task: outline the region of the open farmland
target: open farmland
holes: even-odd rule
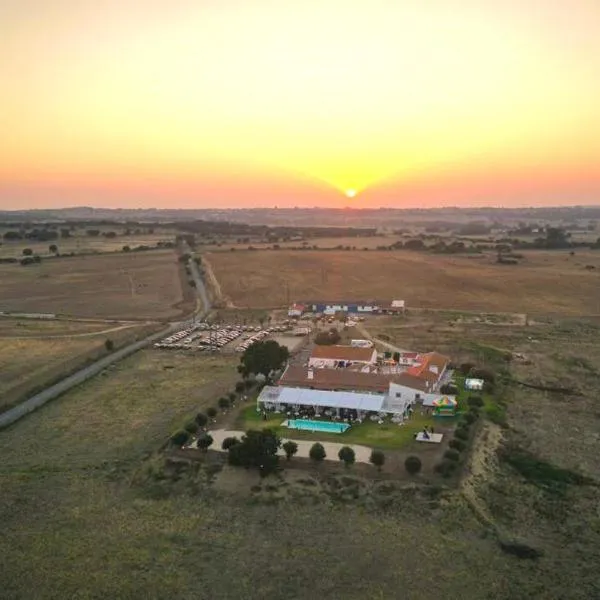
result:
[[[462,493],[429,489],[427,496],[415,487],[398,487],[392,482],[367,483],[356,477],[352,467],[334,482],[317,467],[308,472],[286,471],[284,479],[270,478],[261,483],[256,473],[226,468],[211,480],[202,464],[167,471],[152,454],[170,433],[198,410],[211,405],[236,380],[235,363],[220,358],[145,350],[133,356],[0,433],[0,527],[0,580],[6,597],[54,598],[58,596],[212,598],[398,598],[398,590],[411,599],[450,598],[510,598],[579,599],[594,597],[598,560],[593,488],[573,487],[565,500],[549,499],[508,467],[478,464],[477,476],[466,491],[492,519],[544,552],[537,561],[522,560],[501,551],[496,539],[470,509]],[[531,444],[541,456],[568,466],[571,457],[546,453],[550,446],[541,446],[533,410],[523,422],[518,407],[529,392],[516,389],[508,416],[512,428],[504,435],[517,435],[521,444]],[[472,339],[493,342],[496,331],[510,349],[527,342],[522,329],[480,324]],[[586,415],[578,413],[561,435],[571,438]],[[563,519],[568,527],[552,519],[552,512],[572,506]],[[337,484],[338,500],[324,490]],[[421,336],[434,338],[425,325]],[[512,496],[497,500],[506,488]],[[584,339],[586,349],[592,342],[592,334]],[[546,335],[559,333],[550,325]],[[579,532],[573,545],[572,531]],[[344,485],[350,493],[342,498]]]
[[[160,251],[79,257],[67,257],[43,260],[40,264],[25,266],[10,264],[0,264],[0,279],[2,286],[0,293],[0,311],[6,311],[50,313],[101,318],[168,319],[182,315],[183,292],[190,296],[189,290],[183,290],[179,272],[180,268],[175,251]]]
[[[173,431],[181,427],[200,410],[214,404],[219,395],[231,390],[236,379],[235,360],[219,356],[203,357],[181,353],[165,353],[153,350],[143,350],[110,367],[102,374],[71,390],[0,434],[0,443],[4,466],[14,464],[41,465],[57,468],[61,465],[72,468],[77,466],[98,464],[107,459],[117,460],[144,456],[149,450],[158,449]],[[9,451],[10,441],[18,430],[20,443]],[[32,451],[40,443],[45,451],[38,454]]]
[[[54,321],[0,318],[0,407],[0,411],[9,407],[36,391],[84,366],[93,360],[106,355],[105,341],[110,338],[117,348],[134,339],[140,339],[155,329],[157,325],[140,323],[101,323],[52,320]]]
[[[498,265],[494,255],[450,256],[402,251],[395,252],[373,251],[257,251],[232,253],[211,253],[207,256],[225,298],[237,306],[254,308],[285,305],[287,301],[321,299],[404,299],[408,306],[465,310],[528,313],[560,313],[569,315],[600,314],[600,252],[577,252],[573,257],[566,251],[532,251],[524,253],[525,259],[519,265]],[[595,266],[593,270],[585,269],[586,265]]]

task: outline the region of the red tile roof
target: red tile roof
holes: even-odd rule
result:
[[[331,346],[327,345],[315,345],[315,346],[311,354],[311,359],[323,359],[349,361],[367,362],[371,362],[375,350],[372,348],[364,348],[347,346],[335,345]]]
[[[290,365],[276,384],[283,386],[302,387],[324,390],[340,390],[369,391],[387,393],[391,377],[376,373],[368,373],[346,369],[312,368]],[[309,372],[312,372],[312,378],[309,377]]]

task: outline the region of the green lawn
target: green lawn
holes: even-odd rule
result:
[[[241,411],[237,424],[238,428],[245,430],[260,427],[269,427],[276,430],[281,437],[305,440],[324,441],[363,445],[376,448],[387,449],[399,449],[413,441],[415,433],[421,431],[425,425],[432,426],[440,425],[440,421],[428,415],[420,415],[415,412],[412,418],[402,426],[387,421],[381,425],[367,420],[361,424],[351,426],[346,432],[339,434],[329,434],[321,432],[298,431],[282,427],[281,423],[287,418],[282,414],[268,413],[268,417],[265,421],[260,414],[256,412],[256,404],[252,403]],[[444,424],[449,423],[446,418]]]
[[[455,372],[453,380],[459,390],[456,396],[458,404],[458,413],[465,412],[469,409],[468,398],[472,395],[480,396],[483,400],[483,409],[486,415],[494,422],[498,423],[505,420],[505,409],[499,404],[498,399],[494,394],[487,391],[473,391],[465,389],[465,376]]]

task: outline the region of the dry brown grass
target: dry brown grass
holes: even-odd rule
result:
[[[182,353],[169,353],[147,349],[139,352],[107,369],[104,373],[68,392],[2,433],[0,445],[4,466],[17,464],[33,466],[43,464],[50,467],[70,466],[88,464],[110,458],[114,460],[144,455],[147,451],[156,449],[178,428],[198,411],[216,403],[220,394],[231,391],[238,376],[235,367],[235,358],[217,356],[207,357]],[[43,452],[36,451],[41,447],[45,448]]]
[[[315,598],[374,599],[398,597],[398,589],[409,598],[504,598],[585,599],[597,596],[597,498],[584,488],[571,490],[566,507],[550,503],[508,470],[497,480],[485,465],[474,474],[473,493],[480,497],[495,524],[542,550],[545,554],[535,562],[503,554],[490,530],[478,521],[457,492],[423,501],[413,489],[394,489],[393,482],[379,482],[369,494],[350,468],[335,500],[323,490],[334,483],[297,471],[297,476],[261,481],[255,473],[224,471],[212,487],[200,473],[181,471],[169,479],[154,461],[140,461],[197,410],[208,406],[236,378],[234,365],[221,359],[147,351],[141,352],[19,422],[0,435],[0,527],[0,567],[4,596],[50,598],[61,596],[239,598]],[[593,331],[582,335],[581,351],[576,344],[577,331],[551,323],[527,327],[480,324],[449,326],[447,315],[410,316],[405,323],[418,343],[451,345],[482,344],[535,354],[542,375],[554,364],[555,349],[571,336],[566,359],[579,356],[593,351]],[[559,451],[549,454],[561,435],[571,439],[590,414],[581,411],[562,431],[543,432],[550,420],[563,421],[565,402],[543,406],[545,422],[539,421],[538,399],[524,392],[508,406],[512,428],[542,456],[569,466],[583,446],[562,444]],[[513,411],[527,402],[527,410]],[[595,390],[590,378],[590,400]]]
[[[167,319],[179,316],[181,312],[177,307],[182,301],[182,287],[179,274],[179,266],[175,252],[166,250],[149,252],[50,259],[26,267],[8,264],[0,265],[0,280],[2,284],[0,295],[0,311],[38,312],[105,318]]]
[[[600,252],[580,252],[573,256],[566,252],[529,251],[521,265],[513,266],[495,264],[495,257],[471,258],[464,256],[448,256],[409,252],[278,251],[211,253],[209,259],[223,292],[235,305],[243,307],[262,307],[286,304],[288,287],[290,300],[333,299],[405,299],[408,306],[481,311],[500,311],[524,313],[559,313],[575,315],[600,313]],[[584,268],[589,263],[597,268],[591,272]]]
[[[0,326],[4,326],[0,332],[0,411],[9,407],[35,392],[106,354],[105,341],[110,338],[117,347],[145,336],[158,327],[152,324],[116,325],[107,324],[75,323],[60,321],[51,322],[41,321],[15,321],[0,319]],[[14,333],[21,334],[23,327],[16,327],[16,322],[26,326],[26,335],[15,337]]]

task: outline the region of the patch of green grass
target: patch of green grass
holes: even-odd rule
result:
[[[516,471],[529,483],[547,491],[560,495],[564,494],[568,485],[584,485],[594,483],[589,478],[570,470],[559,467],[540,459],[530,452],[515,445],[503,447],[499,452],[500,459],[509,465]]]
[[[469,410],[468,400],[471,395],[480,396],[483,400],[483,410],[486,416],[493,422],[499,425],[506,425],[506,408],[499,398],[499,387],[496,385],[494,394],[488,391],[471,391],[465,389],[465,376],[455,372],[454,378],[454,382],[457,386],[459,391],[456,397],[458,404],[458,412],[463,412]]]
[[[431,416],[414,413],[413,417],[402,426],[387,421],[380,425],[376,422],[366,421],[360,424],[352,425],[346,432],[339,434],[329,434],[321,432],[297,431],[280,425],[287,417],[283,414],[267,413],[266,421],[256,410],[256,405],[252,404],[243,410],[238,420],[238,428],[245,430],[258,427],[275,429],[278,435],[285,438],[355,444],[384,449],[400,449],[412,441],[415,434],[422,430],[425,425],[435,426],[436,422]]]

